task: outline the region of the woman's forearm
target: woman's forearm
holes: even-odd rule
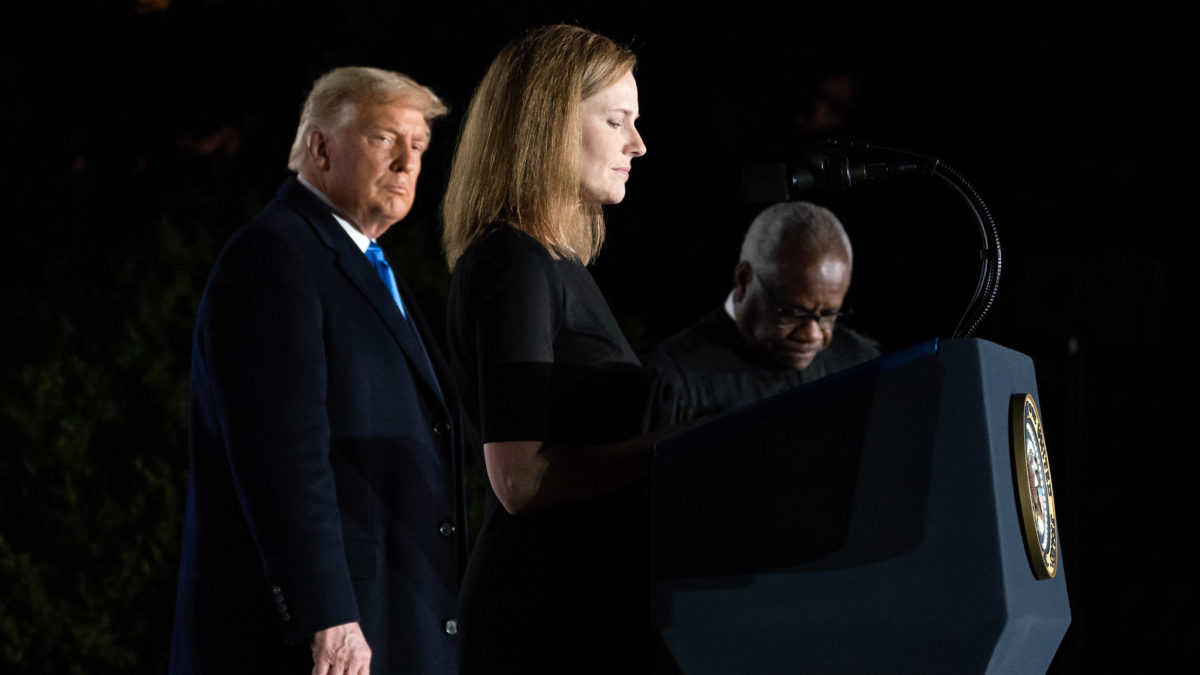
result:
[[[542,441],[509,441],[484,443],[484,454],[489,481],[500,502],[510,514],[518,515],[530,512],[547,505],[584,499],[625,486],[649,475],[654,443],[671,432],[668,428],[615,443],[582,447],[546,446]]]

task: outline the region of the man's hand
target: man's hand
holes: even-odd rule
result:
[[[312,639],[313,668],[312,675],[369,675],[369,667],[371,656],[371,651],[357,622],[351,622],[316,632]]]

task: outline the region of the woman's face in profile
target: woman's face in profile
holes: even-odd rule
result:
[[[636,82],[630,70],[612,86],[584,100],[580,106],[582,137],[582,164],[581,197],[585,202],[604,204],[618,204],[625,197],[625,184],[629,178],[631,159],[645,154],[646,148],[634,125],[639,113]]]

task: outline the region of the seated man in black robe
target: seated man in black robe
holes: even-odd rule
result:
[[[734,287],[723,305],[695,324],[667,339],[645,361],[652,387],[645,424],[652,429],[734,409],[880,356],[878,343],[838,323],[851,279],[852,246],[841,224],[830,210],[807,202],[787,202],[770,206],[757,216],[747,232],[733,277]]]

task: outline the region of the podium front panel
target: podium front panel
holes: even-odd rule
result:
[[[1037,394],[1033,365],[1028,357],[986,341],[964,340],[923,345],[877,360],[720,417],[660,442],[655,457],[653,523],[654,620],[682,673],[1045,671],[1070,621],[1062,564],[1052,579],[1036,580],[1026,554],[1015,496],[1008,404],[1013,393]]]

